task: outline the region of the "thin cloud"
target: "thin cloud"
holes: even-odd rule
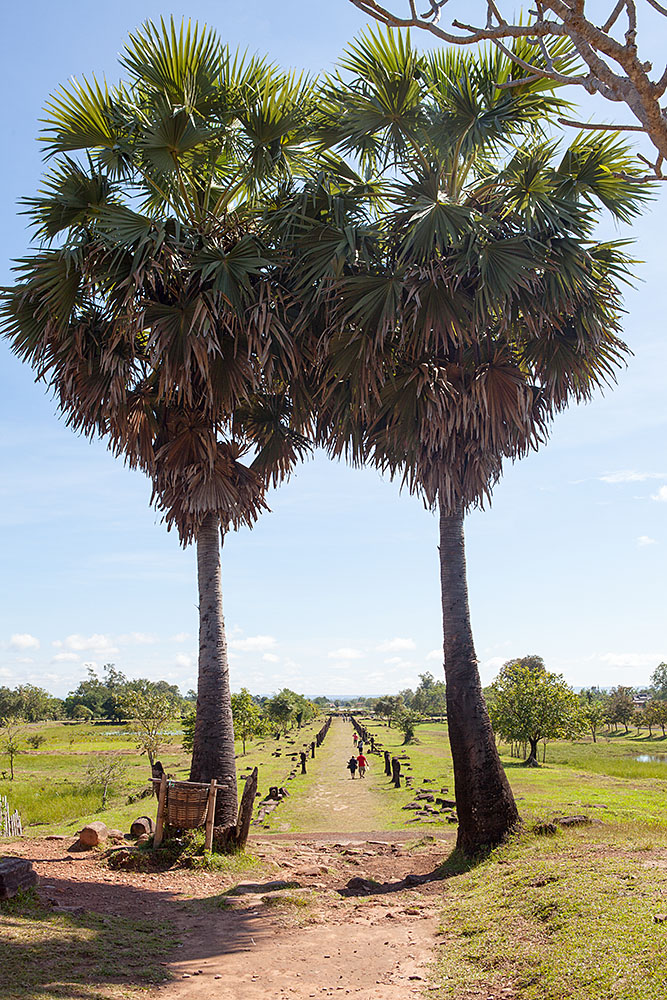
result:
[[[444,654],[442,649],[436,649],[429,651],[425,658],[428,661],[438,661],[442,662],[444,658]]]
[[[35,637],[27,633],[19,633],[12,635],[9,641],[9,647],[20,650],[35,649],[40,649],[40,641]]]
[[[402,651],[413,650],[416,648],[416,644],[412,638],[406,638],[396,637],[394,638],[380,643],[376,648],[378,652],[398,652]]]
[[[80,660],[80,656],[76,653],[62,652],[55,655],[52,658],[51,662],[75,662]]]
[[[637,538],[637,544],[639,547],[643,547],[657,544],[657,540],[651,537],[646,535],[642,535]]]
[[[120,635],[117,640],[119,643],[126,644],[150,645],[158,643],[158,638],[153,634],[138,632],[131,632],[131,633]]]
[[[667,502],[667,485],[661,487],[656,494],[652,495],[652,499],[659,502]]]
[[[190,637],[190,633],[184,632],[179,632],[169,638],[169,642],[180,643],[187,641]]]
[[[616,484],[640,482],[644,482],[650,480],[662,480],[667,479],[667,473],[646,472],[642,472],[631,470],[623,470],[601,476],[600,481],[610,484]]]
[[[274,636],[259,635],[258,636],[248,637],[244,639],[230,639],[229,644],[230,648],[239,651],[251,651],[255,652],[273,649],[278,645],[277,641]]]
[[[55,640],[52,644],[54,647],[76,652],[93,652],[102,655],[108,655],[120,652],[114,644],[110,636],[102,634],[94,634],[88,637],[78,634],[71,634],[63,640]]]
[[[344,647],[339,649],[331,651],[327,654],[330,659],[342,660],[346,661],[360,659],[363,657],[363,653],[357,649],[348,647]]]

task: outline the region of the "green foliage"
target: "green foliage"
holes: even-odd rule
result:
[[[105,756],[100,756],[93,759],[87,766],[86,775],[91,785],[99,787],[101,795],[101,811],[106,808],[109,790],[112,785],[117,784],[127,771],[128,763],[120,754]]]
[[[246,751],[246,741],[263,733],[266,729],[266,720],[261,711],[260,707],[245,686],[239,693],[232,693],[231,702],[235,735],[242,740],[244,755]]]
[[[421,715],[434,716],[445,716],[447,711],[446,696],[446,686],[444,681],[436,681],[430,671],[419,675],[420,682],[408,706]]]
[[[10,771],[10,780],[14,781],[14,762],[17,756],[24,752],[24,741],[25,727],[22,722],[22,720],[12,716],[0,719],[0,754],[5,756],[9,759]]]
[[[654,697],[663,701],[667,700],[667,662],[661,662],[652,673],[650,680],[651,687]]]
[[[535,762],[538,741],[565,737],[577,731],[579,724],[578,702],[576,696],[560,675],[553,674],[536,664],[526,664],[518,660],[507,662],[491,687],[492,695],[489,710],[495,731],[504,739],[514,742],[529,743],[531,750],[530,759]]]
[[[129,718],[136,735],[140,752],[147,754],[151,765],[153,765],[167,736],[167,724],[177,716],[177,705],[173,696],[162,691],[159,686],[146,681],[137,681],[128,686],[118,698],[119,709]]]
[[[630,731],[628,725],[635,713],[634,697],[634,693],[632,688],[624,686],[617,686],[611,690],[607,705],[607,717],[612,724],[622,724],[626,732]]]
[[[22,684],[12,690],[6,687],[0,687],[0,718],[10,716],[15,717],[29,723],[33,723],[41,720],[62,718],[63,712],[63,703],[61,699],[53,697],[45,690],[30,684]]]

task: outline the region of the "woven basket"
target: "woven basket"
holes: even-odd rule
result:
[[[167,820],[170,826],[182,829],[192,829],[204,825],[206,817],[209,791],[207,787],[197,788],[175,785],[169,787],[167,798]]]

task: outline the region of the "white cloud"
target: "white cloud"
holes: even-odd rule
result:
[[[26,664],[31,664],[35,663],[35,660],[31,657],[17,657],[16,660],[17,663]]]
[[[344,647],[339,649],[331,651],[327,654],[329,659],[344,660],[354,660],[362,658],[363,654],[361,651],[354,648]]]
[[[39,649],[40,643],[37,638],[27,633],[13,634],[9,641],[10,647],[20,650],[33,649]]]
[[[376,648],[378,652],[391,652],[400,651],[413,650],[417,647],[413,639],[396,637],[394,638],[380,643]]]
[[[643,547],[652,545],[657,544],[657,540],[646,535],[642,535],[637,538],[637,546]]]
[[[93,652],[103,656],[120,652],[114,644],[111,637],[103,634],[94,634],[88,637],[78,634],[71,634],[63,640],[56,640],[51,644],[55,647],[77,652]]]
[[[76,653],[62,652],[57,654],[52,658],[52,662],[74,662],[80,660],[80,656]]]
[[[244,639],[230,639],[229,644],[230,648],[240,651],[260,651],[274,649],[277,645],[277,641],[273,636],[260,635],[252,637],[248,637]]]
[[[651,499],[661,502],[667,502],[667,485],[661,487],[656,494],[652,495]]]
[[[262,660],[271,663],[276,663],[280,661],[280,657],[275,654],[266,652],[268,653],[263,653]]]
[[[635,668],[656,667],[663,657],[658,653],[633,653],[629,652],[623,653],[610,652],[598,655],[597,659],[601,662],[611,667],[624,668]]]
[[[656,480],[667,479],[667,473],[651,473],[639,472],[631,470],[626,470],[608,474],[600,477],[600,481],[610,484],[615,484],[637,482],[643,482],[649,480]]]
[[[193,665],[194,660],[192,655],[183,653],[178,653],[175,657],[174,661],[178,667],[191,668]]]
[[[119,643],[126,644],[151,645],[158,642],[158,637],[152,634],[137,632],[132,632],[118,636],[117,640]]]
[[[428,661],[438,661],[442,662],[444,659],[444,654],[442,649],[436,649],[429,651],[425,658]]]
[[[383,663],[390,665],[399,664],[404,662],[403,658],[399,656],[395,656],[384,659]]]
[[[168,641],[176,643],[181,643],[187,641],[190,637],[190,633],[184,632],[179,632],[170,637]]]

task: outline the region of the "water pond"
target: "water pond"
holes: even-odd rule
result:
[[[661,755],[642,754],[634,758],[636,761],[644,763],[667,763],[667,754]]]

